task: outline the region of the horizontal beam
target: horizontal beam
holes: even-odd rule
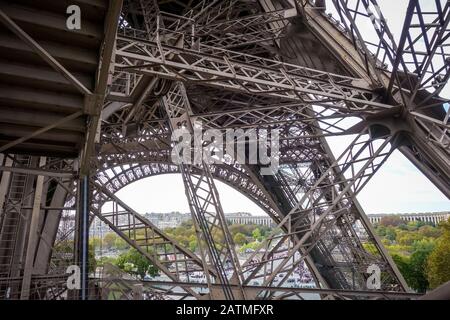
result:
[[[60,126],[65,123],[69,121],[77,118],[83,115],[85,113],[82,111],[78,111],[80,112],[76,112],[57,121],[26,136],[22,137],[7,144],[1,147],[0,148],[0,154],[8,149],[26,141],[35,137],[52,129]]]
[[[0,9],[0,21],[28,45],[44,60],[53,68],[57,71],[63,76],[73,85],[78,89],[78,91],[84,95],[88,95],[92,92],[88,89],[76,78],[55,59],[30,36],[13,21],[6,15],[4,11]]]
[[[66,171],[58,171],[39,168],[26,168],[14,167],[0,166],[0,172],[4,171],[5,172],[21,173],[29,175],[39,175],[58,178],[73,178],[76,174],[76,172]]]
[[[246,93],[259,94],[312,104],[318,100],[324,100],[324,104],[331,105],[336,108],[340,105],[343,110],[365,112],[369,113],[378,110],[389,109],[394,106],[377,102],[378,97],[371,88],[367,87],[361,79],[336,75],[321,71],[276,61],[215,48],[200,46],[197,51],[167,46],[159,43],[137,39],[130,37],[119,36],[116,57],[116,72],[152,75],[172,80],[178,80]]]
[[[307,288],[281,287],[260,286],[244,285],[243,288],[246,292],[254,292],[265,291],[285,293],[305,293],[323,295],[345,296],[354,297],[374,297],[396,299],[418,299],[423,295],[421,294],[401,292],[368,290],[355,290],[333,289]],[[152,280],[150,281],[144,281],[120,279],[121,280],[133,283],[154,286],[154,285],[161,286],[167,285],[168,286],[174,286],[196,288],[206,288],[208,287],[206,283],[189,282],[179,282],[157,281]],[[113,278],[104,278],[101,280],[116,280]],[[214,284],[211,286],[220,286]],[[232,288],[235,285],[231,285]]]

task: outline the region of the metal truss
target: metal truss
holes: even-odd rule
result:
[[[265,286],[267,287],[246,285],[248,286],[243,286],[246,292],[253,294],[258,292],[262,289],[269,292],[278,299],[285,299],[304,300],[303,294],[316,294],[324,297],[325,300],[339,299],[348,300],[352,299],[385,300],[402,300],[406,299],[413,300],[417,299],[422,295],[413,293],[381,291],[363,290],[322,289],[316,288],[277,287]],[[158,286],[159,291],[155,294],[164,294],[164,291],[170,291],[171,286],[176,285],[183,287],[190,287],[198,290],[207,289],[207,284],[194,282],[188,283],[173,283],[161,281],[153,281],[149,282],[136,280],[125,280],[118,277],[106,277],[105,282],[106,292],[109,292],[108,288],[111,283],[120,283],[126,288],[126,292],[121,292],[122,295],[128,295],[132,296],[133,287],[142,286],[141,292],[149,290],[149,300],[153,298],[154,286]]]
[[[115,193],[124,187],[138,180],[162,174],[180,173],[178,166],[166,163],[147,163],[151,161],[145,158],[135,162],[141,162],[144,164],[123,162],[119,165],[117,162],[117,167],[110,167],[104,170],[99,170],[96,176],[109,191]],[[233,167],[226,165],[217,164],[215,165],[210,165],[211,174],[215,179],[224,183],[244,194],[269,214],[276,215],[271,203],[267,196],[252,179],[245,169],[237,164]],[[200,173],[199,169],[195,167],[191,169],[195,172]]]
[[[105,187],[95,183],[94,200],[98,207],[93,212],[97,217],[132,246],[149,259],[153,264],[173,281],[178,281],[182,280],[189,281],[190,277],[193,273],[205,270],[201,261],[196,255],[181,246],[151,223],[128,206],[110,191]],[[187,294],[197,297],[200,296],[194,292],[188,289]]]
[[[319,127],[317,123],[313,122],[314,119],[310,117],[304,120],[298,116],[289,117],[288,110],[294,110],[301,114],[301,108],[294,107],[290,108],[279,108],[276,113],[281,110],[286,112],[286,118],[270,123],[276,117],[272,115],[274,108],[266,109],[255,109],[251,111],[230,112],[230,123],[235,122],[234,128],[238,128],[235,123],[244,123],[251,115],[255,115],[259,117],[258,119],[254,118],[251,124],[242,126],[245,128],[251,128],[255,129],[255,139],[265,138],[265,131],[260,129],[278,129],[280,136],[280,156],[279,161],[281,164],[288,163],[309,163],[314,159],[325,156],[318,148],[317,138],[326,134],[310,134],[308,124],[312,122],[314,126]],[[161,136],[153,134],[149,135],[145,134],[147,124],[144,120],[142,131],[143,135],[129,136],[123,139],[121,143],[105,142],[98,160],[102,163],[113,166],[115,163],[151,161],[152,162],[165,162],[167,163],[171,161],[171,149],[167,142],[166,134]],[[197,121],[206,120],[203,126],[204,130],[214,128],[219,130],[220,119],[226,117],[226,112],[221,117],[221,113],[196,114],[191,117]],[[330,116],[324,118],[323,122],[330,122],[328,131],[330,135],[339,135],[345,133],[345,129],[340,127],[339,122],[343,119]],[[221,128],[225,140],[227,132],[225,128]],[[145,135],[147,137],[142,141],[138,141]]]
[[[360,118],[361,114],[357,112],[352,113],[348,112],[344,113],[337,110],[332,110],[314,105],[295,102],[279,98],[265,97],[257,95],[227,92],[202,86],[190,86],[189,95],[194,110],[191,119],[201,123],[203,129],[215,129],[223,131],[227,129],[272,128],[278,128],[286,130],[300,121],[305,126],[313,126],[324,131],[323,136],[333,136],[347,134],[348,125],[341,124],[344,118]],[[154,148],[170,147],[169,132],[163,116],[155,112],[157,105],[145,108],[145,112],[137,114],[126,122],[124,116],[129,114],[131,106],[125,106],[112,115],[112,119],[105,121],[103,126],[105,134],[102,144],[116,142],[117,149],[112,149],[116,151],[125,143],[136,142],[140,139],[140,144],[150,147],[150,142]],[[106,150],[106,146],[102,146],[102,151]],[[132,129],[128,131],[126,125]],[[294,138],[293,134],[290,138]]]
[[[410,1],[407,10],[401,37],[397,45],[378,4],[376,0],[362,0],[350,2],[346,1],[334,0],[333,3],[337,10],[341,20],[347,30],[351,30],[351,38],[364,56],[365,60],[375,68],[383,66],[392,70],[388,87],[388,92],[392,91],[394,83],[400,88],[409,90],[411,94],[408,102],[414,100],[419,90],[432,89],[434,93],[428,96],[426,100],[422,102],[423,105],[441,92],[448,79],[447,45],[449,16],[449,4],[445,1],[426,2],[422,1]],[[378,38],[378,42],[365,41],[357,26],[366,22],[371,24]]]
[[[358,136],[342,155],[325,171],[321,172],[320,176],[306,192],[300,192],[302,196],[297,204],[284,218],[279,225],[287,233],[270,237],[262,246],[262,250],[254,253],[243,266],[243,272],[250,272],[245,284],[256,279],[262,280],[262,285],[269,286],[282,286],[289,277],[312,250],[316,248],[327,254],[329,259],[335,261],[327,266],[322,266],[322,274],[330,273],[334,279],[338,279],[343,289],[365,287],[367,267],[375,262],[386,274],[382,286],[388,290],[403,290],[403,283],[397,281],[396,270],[392,270],[390,264],[385,261],[385,253],[376,248],[374,252],[369,253],[361,245],[353,229],[358,219],[363,218],[355,215],[353,199],[356,195],[384,162],[393,150],[389,144],[389,138],[378,144],[366,135]],[[297,241],[288,241],[292,237],[298,237]],[[282,280],[278,279],[277,275],[282,275]]]
[[[228,299],[245,298],[243,290],[233,290],[229,287],[230,283],[240,284],[241,280],[239,276],[240,264],[234,248],[234,242],[228,229],[223,210],[221,206],[217,190],[207,163],[202,158],[199,163],[201,171],[198,175],[191,171],[192,165],[181,159],[179,165],[185,187],[187,197],[197,234],[201,255],[205,268],[210,265],[216,270],[217,276],[215,280],[222,285],[223,298]],[[184,85],[179,82],[174,84],[166,96],[162,98],[162,103],[169,117],[172,131],[184,128],[193,133],[193,125],[190,121],[191,108],[186,93]],[[211,297],[220,298],[219,292],[210,289]],[[222,243],[217,243],[217,237],[223,238]],[[210,285],[214,281],[207,277],[207,281]]]
[[[185,249],[146,219],[128,206],[113,194],[129,184],[146,177],[150,177],[158,174],[173,173],[179,172],[178,167],[170,164],[136,165],[129,166],[123,163],[121,166],[98,172],[95,176],[94,184],[93,205],[91,212],[132,246],[144,255],[166,275],[175,282],[189,282],[190,275],[203,271],[203,265],[199,257]],[[237,168],[232,170],[226,166],[212,166],[213,176],[246,194],[254,193],[252,200],[267,210],[271,210],[263,194],[254,183]],[[172,290],[176,288],[178,298],[183,297],[202,297],[197,292],[180,290],[179,286],[174,286],[167,292],[171,292],[167,297],[172,296]],[[66,238],[68,233],[73,232],[73,226],[62,239]],[[108,282],[108,286],[113,283],[117,284],[117,281]],[[213,270],[210,270],[212,276],[216,277]],[[193,168],[196,172],[200,173],[199,169]],[[209,293],[203,290],[203,294]]]
[[[122,270],[115,266],[110,264],[105,264],[99,277],[99,279],[93,279],[92,282],[95,282],[100,289],[101,298],[106,300],[112,298],[112,300],[142,300],[144,297],[148,300],[170,300],[183,298],[183,294],[184,290],[180,290],[183,292],[177,292],[177,286],[168,285],[166,288],[154,286],[148,284],[144,285],[138,282],[124,280],[125,274]]]
[[[249,119],[252,119],[252,116],[256,124],[259,125],[264,125],[264,115],[261,115],[261,110],[257,110],[253,111],[253,110],[249,111],[245,110],[241,110],[236,112],[238,114],[236,118],[234,120],[232,117],[231,121],[228,117],[227,121],[228,120],[232,122],[235,121],[239,124],[236,127],[239,127],[239,125],[243,125],[243,123],[239,123],[241,120],[241,119],[245,119],[245,113],[247,113]],[[225,116],[226,112],[220,113],[220,112],[218,114],[214,114],[209,115],[215,120],[219,119],[221,116]],[[204,119],[200,116],[195,118],[198,119],[207,120],[207,124],[211,124],[211,121],[208,122],[207,115]],[[309,109],[305,107],[305,114],[312,112],[310,107]],[[297,117],[290,115],[293,117],[290,119],[296,119],[291,122],[299,121]],[[314,118],[313,115],[310,119],[311,124],[314,123]],[[220,123],[220,120],[218,121],[220,124],[219,127],[224,125],[224,122]],[[256,112],[260,112],[260,114],[259,115],[255,117]],[[273,108],[269,110],[273,112]],[[274,120],[275,116],[271,118]],[[193,79],[189,79],[190,82]],[[278,121],[280,121],[280,118],[278,118]],[[233,115],[232,112],[231,115]],[[256,118],[257,120],[254,119]],[[317,122],[316,125],[317,127]],[[288,149],[290,148],[285,148]]]
[[[445,107],[447,100],[438,96],[447,84],[449,75],[448,54],[448,44],[450,32],[448,25],[450,17],[449,4],[445,1],[426,2],[422,1],[410,1],[407,10],[401,36],[397,44],[391,32],[376,0],[349,1],[332,1],[340,17],[340,22],[344,27],[344,32],[350,32],[349,38],[365,59],[368,74],[377,74],[378,81],[385,89],[385,100],[394,100],[403,105],[403,113],[406,121],[412,127],[410,137],[414,144],[413,148],[403,147],[399,149],[422,170],[445,194],[449,195],[448,184],[438,176],[449,177],[450,169],[445,163],[445,159],[450,155],[449,146],[449,109]],[[372,26],[373,35],[376,40],[366,41],[357,27],[365,23]],[[423,159],[429,155],[429,160]],[[381,69],[379,64],[384,65]]]
[[[389,109],[391,106],[376,102],[377,96],[368,88],[362,84],[360,79],[336,75],[282,62],[215,48],[208,48],[204,51],[201,44],[197,50],[192,50],[172,47],[162,44],[133,38],[134,30],[127,30],[128,36],[118,36],[118,46],[116,54],[120,59],[116,66],[118,72],[134,73],[152,75],[173,80],[180,80],[192,82],[200,82],[205,85],[246,93],[259,94],[287,99],[300,102],[327,106],[331,104],[333,108],[338,108],[345,111],[371,112]],[[335,99],[347,103],[341,107],[335,104]],[[312,100],[310,94],[322,98]]]
[[[0,219],[1,234],[0,243],[1,248],[0,253],[0,269],[1,278],[5,278],[18,277],[22,266],[20,257],[17,253],[16,246],[23,244],[25,233],[27,215],[22,208],[26,205],[30,205],[32,193],[31,186],[33,180],[28,175],[19,173],[2,175],[2,205]],[[29,166],[31,161],[31,156],[17,157],[15,165]],[[2,287],[1,294],[5,298],[7,294],[7,288],[9,287],[13,294],[17,294],[20,284],[14,288],[10,282],[6,287]],[[5,166],[12,166],[13,162],[11,158],[5,160]],[[9,191],[5,188],[9,186]]]
[[[72,176],[67,173],[71,167],[70,161],[63,161],[53,158],[12,155],[6,155],[1,183],[2,194],[0,194],[2,200],[0,213],[1,273],[0,280],[2,284],[0,294],[3,299],[26,299],[48,297],[51,293],[52,288],[46,293],[41,282],[44,275],[54,280],[55,273],[49,267],[49,262],[59,221],[58,211],[69,208],[63,207],[64,192],[54,180],[58,179],[63,184],[70,184]],[[62,270],[56,270],[60,275]]]
[[[62,275],[68,261],[73,262],[79,252],[59,252],[58,245],[88,229],[79,227],[98,218],[156,266],[169,280],[145,282],[125,279],[123,273],[112,266],[105,266],[102,274],[89,280],[103,289],[97,296],[136,299],[146,295],[151,299],[302,299],[305,293],[319,294],[322,299],[376,299],[417,298],[410,294],[400,273],[375,234],[356,197],[397,147],[449,196],[449,110],[442,107],[448,101],[439,96],[447,85],[450,67],[448,50],[450,6],[446,1],[410,0],[401,38],[396,42],[376,0],[330,1],[337,11],[339,21],[328,15],[325,7],[310,1],[202,1],[186,4],[174,1],[126,0],[119,17],[121,2],[111,8],[108,19],[112,28],[106,28],[96,87],[88,89],[0,10],[0,20],[5,24],[86,98],[82,109],[35,132],[0,147],[3,152],[76,118],[87,116],[88,132],[78,161],[22,156],[0,156],[0,295],[11,297],[57,299],[71,295],[62,286],[68,275]],[[195,164],[173,163],[171,133],[178,128],[193,132],[196,123],[201,123],[204,129],[257,129],[257,139],[263,138],[267,129],[278,129],[280,133],[280,170],[270,178],[260,175],[261,165],[241,165],[226,159],[212,165],[202,160]],[[198,238],[200,257],[182,246],[115,195],[118,190],[140,179],[164,173],[181,173]],[[221,181],[241,192],[267,212],[279,227],[241,267],[227,226],[214,179]],[[298,40],[289,30],[293,29],[312,34],[312,47],[323,46],[328,58],[342,65],[342,74],[330,73],[325,64],[320,68],[285,57],[281,49]],[[288,278],[306,266],[316,283],[316,288],[290,288]],[[353,140],[339,157],[334,158],[325,137],[352,135]],[[381,290],[367,291],[368,267],[374,264],[381,268]],[[194,272],[204,272],[208,283],[193,283],[190,278]],[[360,27],[363,22],[372,27],[370,40]],[[83,180],[92,188],[82,193]],[[50,218],[49,212],[59,213],[56,218]]]
[[[98,174],[93,182],[96,188],[93,194],[91,212],[98,216],[129,243],[145,256],[170,278],[176,281],[189,281],[189,276],[195,271],[203,272],[203,266],[199,258],[178,244],[122,202],[108,190],[113,184],[102,185],[105,176]],[[32,209],[31,218],[34,228],[38,227],[36,212],[37,206],[44,210],[69,211],[73,212],[65,218],[61,217],[64,223],[69,219],[72,223],[67,230],[58,236],[54,245],[48,244],[53,252],[50,269],[46,273],[50,275],[64,274],[67,266],[74,263],[72,253],[68,257],[68,252],[63,252],[60,257],[57,251],[53,251],[74,232],[75,224],[73,213],[75,208],[70,206],[76,203],[76,197],[75,186],[66,186],[64,181],[67,177],[67,173],[61,176],[61,169],[67,169],[60,165],[61,161],[48,160],[48,166],[41,163],[40,167],[27,172],[22,158],[17,157],[14,162],[22,166],[18,173],[13,173],[13,177],[17,175],[32,179],[40,173],[46,174],[49,179],[44,181],[46,185],[53,181],[58,185],[63,185],[67,192],[68,196],[64,207],[51,207],[39,205],[34,190],[27,191],[26,196],[23,200],[9,200],[13,197],[17,198],[17,193],[26,186],[21,184],[11,189],[14,195],[8,195],[4,208],[9,212],[11,208],[16,208],[16,214],[6,216],[4,226],[19,228],[20,222],[12,224],[12,219],[18,220],[22,217],[29,220],[27,211]],[[37,283],[43,279],[35,280],[35,275],[32,275],[28,260],[38,248],[34,249],[28,248],[24,266],[5,266],[5,270],[19,272],[23,267],[25,271],[23,283],[16,281],[12,274],[4,275],[1,281],[7,286],[6,299],[20,296],[25,299],[30,297],[37,298],[54,299],[62,294],[67,295],[65,284],[61,278],[58,283],[52,282],[48,283],[48,289]],[[15,231],[15,238],[11,238],[10,233],[2,229],[2,235],[12,246],[20,242],[16,237],[20,234],[26,235],[25,231]],[[28,246],[41,242],[31,238],[37,232],[30,229],[30,237],[28,241]],[[200,297],[196,292],[180,290],[185,297]],[[111,213],[99,210],[106,202],[112,206]],[[35,197],[34,202],[30,207],[25,200]],[[9,253],[10,258],[13,259],[13,253]],[[37,235],[44,240],[43,234]],[[13,161],[11,157],[7,165]],[[14,201],[10,206],[9,201]],[[66,275],[62,278],[67,279]],[[15,252],[15,256],[19,257]]]
[[[235,19],[229,19],[214,23],[201,25],[195,29],[195,38],[200,38],[198,41],[202,44],[219,48],[229,49],[261,42],[273,41],[286,35],[285,25],[279,26],[273,22],[285,21],[297,15],[296,8],[286,10],[280,10],[242,17]]]
[[[189,281],[191,275],[195,272],[205,272],[201,261],[195,254],[184,248],[145,218],[128,206],[115,195],[117,184],[111,183],[105,174],[99,173],[92,178],[91,184],[93,192],[90,210],[91,214],[90,221],[91,223],[96,217],[106,225],[145,257],[172,281]],[[72,222],[63,234],[59,235],[58,242],[63,242],[74,233],[76,228],[73,213],[65,218]],[[202,296],[194,291],[181,289],[182,296],[199,298]],[[67,203],[75,203],[77,194],[74,190],[68,190],[68,194]],[[59,259],[57,256],[53,258]]]
[[[67,280],[67,275],[62,274],[60,275],[43,275],[33,276],[31,280],[32,285],[26,292],[28,296],[34,299],[39,300],[61,300],[61,299],[67,290],[66,286]],[[6,282],[4,278],[0,279],[0,286],[4,286],[7,285],[13,287],[20,287],[22,281],[22,277],[16,277],[12,278],[8,278]],[[11,298],[5,297],[1,297],[4,299],[9,299]],[[14,296],[15,294],[13,291],[12,293]]]

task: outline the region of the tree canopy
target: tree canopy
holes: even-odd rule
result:
[[[431,288],[435,288],[444,283],[450,280],[450,221],[442,224],[441,227],[443,232],[436,242],[435,248],[431,253],[428,259],[427,266],[427,277],[429,284]]]
[[[382,238],[383,244],[389,251],[403,276],[410,287],[418,292],[424,292],[441,284],[450,280],[450,223],[448,222],[435,226],[418,221],[404,222],[398,217],[392,216],[387,216],[382,218],[379,224],[375,226],[376,233]]]
[[[138,276],[142,279],[147,275],[154,276],[158,274],[158,269],[143,255],[134,248],[120,254],[115,263],[120,268],[126,272]]]

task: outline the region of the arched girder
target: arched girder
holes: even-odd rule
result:
[[[250,178],[249,173],[253,170],[249,168],[236,168],[229,165],[224,165],[220,166],[213,166],[212,172],[215,178],[242,193],[268,213],[277,225],[281,221],[282,217],[278,212],[279,208],[274,209],[276,206],[272,199],[272,206],[268,206],[268,201],[264,194],[271,196],[265,185],[254,181],[255,177]],[[172,164],[163,163],[143,164],[135,163],[128,164],[125,160],[119,165],[115,166],[116,169],[115,173],[111,168],[103,169],[98,173],[103,177],[98,180],[103,180],[103,184],[112,192],[117,192],[126,186],[136,181],[149,177],[167,174],[179,173],[178,167]],[[322,277],[309,256],[305,259],[309,269],[318,283],[319,281],[324,284]]]
[[[123,238],[145,256],[157,264],[160,269],[170,277],[170,269],[164,268],[164,261],[160,265],[159,261],[144,251],[136,240],[136,233],[143,228],[150,228],[157,231],[159,237],[165,238],[169,238],[164,232],[159,230],[148,221],[112,195],[127,185],[144,178],[162,174],[179,173],[178,167],[168,163],[138,164],[134,163],[128,164],[123,164],[110,168],[104,168],[99,170],[96,175],[92,177],[94,188],[93,199],[94,205],[97,209],[97,216]],[[275,219],[277,219],[277,213],[272,208],[264,196],[264,192],[252,181],[251,177],[246,174],[243,168],[237,165],[233,166],[227,165],[213,165],[211,169],[212,176],[247,196]],[[112,200],[125,210],[120,211],[103,213],[99,210],[105,202]],[[186,257],[182,255],[177,259],[185,262],[184,267],[181,277],[190,274],[191,270],[186,262]],[[158,243],[149,243],[146,240],[146,246],[152,248],[156,247],[152,251],[160,251],[157,247]],[[118,223],[120,217],[124,215],[128,223]],[[102,191],[94,185],[101,186]],[[192,169],[197,171],[199,168],[193,167]],[[173,279],[180,279],[180,275]],[[179,245],[177,250],[182,250]],[[201,264],[197,261],[197,265]]]
[[[171,163],[158,162],[150,163],[125,163],[113,167],[99,170],[96,175],[96,179],[110,191],[115,193],[132,183],[145,178],[166,174],[171,174],[180,173],[179,168]],[[212,174],[215,179],[224,183],[244,195],[256,204],[267,213],[273,217],[279,216],[277,212],[270,204],[264,193],[245,171],[240,166],[221,165],[212,165]]]

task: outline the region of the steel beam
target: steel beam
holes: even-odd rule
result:
[[[110,1],[109,8],[104,28],[105,30],[105,36],[103,40],[101,55],[97,72],[98,76],[93,94],[85,94],[85,110],[90,116],[88,127],[86,134],[86,140],[80,156],[80,171],[82,175],[86,175],[89,170],[90,160],[94,150],[94,143],[99,134],[100,118],[101,111],[103,107],[105,97],[108,86],[110,74],[115,67],[109,63],[113,59],[115,48],[117,29],[122,8],[123,0],[118,0],[116,1]]]
[[[174,240],[128,206],[105,187],[94,182],[96,204],[92,209],[94,214],[133,247],[153,263],[157,268],[163,272],[173,281],[180,281],[184,278],[188,279],[192,272],[205,271],[214,275],[214,271],[211,268],[203,269],[203,265],[199,258],[194,254],[180,245]],[[111,212],[103,212],[101,206],[108,202],[113,206]],[[200,299],[201,296],[191,290],[187,290],[186,294]],[[138,234],[138,231],[143,231],[142,235]]]
[[[195,175],[192,171],[193,164],[184,163],[186,159],[181,159],[179,165],[185,187],[186,194],[194,223],[196,228],[197,237],[205,270],[211,265],[216,270],[217,280],[222,286],[221,294],[214,290],[210,290],[211,299],[242,299],[246,297],[242,290],[233,290],[229,288],[230,283],[240,284],[240,265],[234,247],[234,242],[228,229],[223,210],[219,200],[219,196],[208,165],[201,158],[199,165],[201,172]],[[187,121],[185,128],[193,134],[194,124],[190,122],[189,116],[192,112],[184,85],[180,82],[176,82],[166,96],[162,98],[162,103],[169,117],[169,121],[172,131],[183,128],[176,123]],[[219,245],[215,243],[214,235],[223,237],[223,243]],[[207,276],[207,280],[210,285],[213,279]],[[226,270],[231,271],[231,280]],[[176,148],[175,152],[181,151]]]
[[[23,300],[28,300],[30,297],[30,291],[31,279],[34,269],[34,264],[37,245],[39,234],[38,230],[41,210],[42,196],[43,192],[44,176],[38,175],[34,192],[34,199],[31,217],[29,224],[28,238],[23,276],[20,299]],[[41,157],[39,162],[39,166],[44,166],[46,162],[46,157]]]
[[[29,46],[44,60],[54,69],[67,79],[79,92],[85,95],[91,94],[90,90],[88,89],[75,77],[55,59],[43,48],[31,37],[13,21],[6,15],[4,11],[0,9],[0,21]]]
[[[347,102],[341,108],[348,111],[371,112],[389,109],[393,106],[377,102],[377,95],[373,95],[373,91],[363,85],[360,79],[332,74],[299,66],[225,50],[200,46],[197,50],[191,50],[172,47],[150,41],[146,41],[120,35],[118,41],[116,68],[122,72],[153,75],[172,80],[181,80],[194,83],[200,82],[204,85],[245,93],[260,94],[313,104],[316,99],[312,100],[311,95],[321,97],[325,104],[338,108],[335,99]],[[124,30],[132,33],[134,30]]]
[[[1,221],[3,214],[4,206],[6,198],[6,196],[8,192],[10,178],[11,174],[9,171],[5,171],[1,176],[0,187],[0,221]],[[5,168],[12,168],[13,161],[11,157],[6,157],[4,164]]]

